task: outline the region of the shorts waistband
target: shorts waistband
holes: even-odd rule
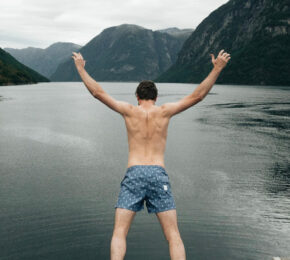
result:
[[[154,168],[161,169],[165,171],[165,168],[163,166],[159,165],[133,165],[127,168],[127,172],[133,169],[138,168],[144,169],[147,168]]]

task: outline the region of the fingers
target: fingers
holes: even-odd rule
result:
[[[227,61],[230,59],[230,54],[224,51],[224,49],[223,49],[219,52],[218,57],[219,57],[223,58],[226,62]]]
[[[215,59],[213,54],[210,54],[211,58],[212,58],[212,62],[214,62]]]
[[[229,61],[231,57],[230,58],[230,54],[225,52],[222,56],[227,63]]]
[[[221,56],[226,57],[230,55],[229,53],[228,55],[228,53],[223,50],[225,49],[223,49],[219,52],[218,56]]]
[[[73,52],[72,52],[74,56],[71,57],[79,58],[83,59],[83,58],[80,52],[79,53]]]
[[[223,48],[219,53],[218,56],[221,56],[223,54],[224,50]]]
[[[77,57],[77,53],[73,52],[72,51],[73,55],[72,57],[74,60],[75,61]]]
[[[230,57],[230,54],[224,51],[224,49],[222,49],[218,54],[217,58],[221,58],[220,57],[228,59],[226,58]],[[215,60],[214,57],[214,55],[212,54],[210,54],[212,58],[212,61]]]

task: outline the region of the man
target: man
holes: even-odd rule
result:
[[[211,54],[213,69],[209,74],[195,89],[192,93],[175,102],[171,102],[156,106],[155,103],[157,99],[158,92],[154,82],[147,80],[140,83],[137,88],[135,94],[138,101],[138,107],[126,102],[116,100],[104,91],[100,85],[93,79],[89,75],[85,70],[85,61],[80,53],[73,52],[73,58],[78,72],[89,92],[96,98],[113,110],[119,113],[124,118],[127,130],[129,146],[129,152],[127,170],[125,176],[122,181],[117,203],[115,206],[115,221],[111,244],[111,260],[123,260],[126,252],[126,237],[133,219],[136,213],[144,208],[144,202],[145,200],[148,213],[155,213],[162,227],[165,237],[169,244],[169,249],[171,260],[182,260],[186,259],[186,255],[184,245],[180,236],[177,221],[176,205],[171,191],[171,187],[164,163],[164,154],[166,142],[168,124],[171,117],[191,107],[204,99],[214,84],[220,73],[230,59],[230,54],[221,50],[216,58]]]

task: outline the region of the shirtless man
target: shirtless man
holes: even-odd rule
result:
[[[220,73],[230,59],[230,54],[221,50],[216,59],[212,53],[211,56],[213,67],[209,74],[195,89],[192,93],[175,102],[166,103],[159,106],[155,105],[158,93],[157,89],[153,81],[147,80],[141,82],[138,86],[135,94],[138,101],[138,107],[123,101],[118,101],[105,92],[101,86],[92,78],[88,74],[85,69],[85,61],[80,53],[73,52],[73,58],[77,69],[80,76],[88,90],[93,96],[113,110],[119,113],[124,118],[127,130],[129,146],[129,152],[127,170],[120,186],[121,187],[117,202],[115,206],[115,221],[110,250],[111,256],[111,260],[120,260],[124,259],[126,251],[126,238],[133,219],[136,213],[144,208],[144,202],[145,200],[148,213],[155,213],[162,227],[165,237],[169,244],[169,252],[172,260],[185,260],[186,256],[185,249],[178,229],[176,208],[169,180],[164,163],[164,153],[166,144],[167,130],[170,118],[175,115],[191,107],[204,99],[214,84]]]

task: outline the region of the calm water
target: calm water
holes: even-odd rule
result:
[[[0,87],[0,260],[71,259],[109,259],[109,251],[114,219],[114,205],[117,199],[121,181],[126,171],[128,150],[126,130],[122,117],[92,97],[82,83],[46,83],[34,85]],[[179,227],[187,252],[187,259],[217,260],[234,259],[264,260],[276,256],[290,256],[290,88],[245,86],[228,86],[216,85],[204,100],[188,110],[172,118],[169,127],[165,158],[165,165],[170,178],[177,209]],[[169,260],[168,246],[155,214],[148,215],[146,208],[137,214],[128,235],[126,260]],[[167,102],[175,101],[192,92],[197,85],[183,84],[157,84],[159,91],[158,105]],[[137,104],[134,93],[138,83],[101,83],[105,90],[117,99]]]

